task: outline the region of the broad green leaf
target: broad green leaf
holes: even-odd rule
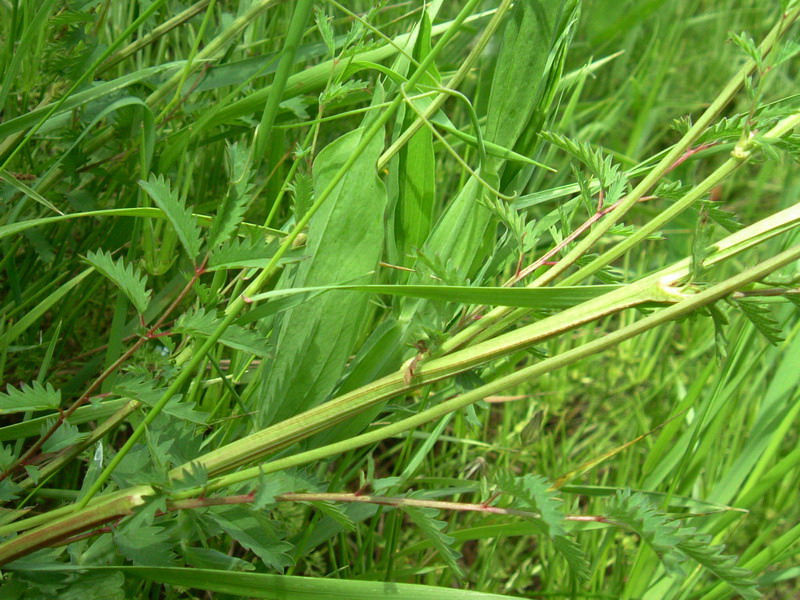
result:
[[[150,298],[150,292],[147,288],[147,278],[130,264],[125,264],[121,257],[115,262],[110,253],[100,250],[87,253],[85,260],[104,276],[114,283],[125,295],[130,301],[139,313],[143,315],[146,311]]]
[[[516,137],[512,147],[515,152],[525,156],[534,157],[540,152],[541,143],[537,136],[543,126],[554,119],[553,107],[564,85],[563,71],[568,52],[578,25],[581,3],[577,0],[566,0],[562,2],[543,2],[534,3],[545,9],[537,13],[543,21],[552,19],[552,33],[539,29],[544,23],[530,24],[540,37],[538,41],[531,39],[529,43],[540,46],[538,52],[546,52],[545,64],[528,65],[534,68],[542,68],[537,72],[537,80],[534,84],[530,96],[533,101],[529,108],[529,116],[521,132]],[[503,170],[501,186],[503,190],[520,192],[526,188],[534,171],[534,167],[510,161]],[[543,15],[548,10],[547,18]],[[524,65],[516,65],[524,69]]]
[[[266,373],[260,395],[261,423],[275,422],[298,413],[324,400],[341,376],[364,322],[369,298],[361,294],[340,291],[313,299],[284,313],[275,336],[278,353]],[[386,201],[385,187],[376,175],[375,164],[384,144],[380,133],[375,136],[332,194],[310,221],[305,252],[313,258],[299,263],[293,276],[286,273],[278,287],[317,286],[361,278],[369,279],[379,260],[383,243],[383,217]],[[320,152],[315,161],[313,171],[315,193],[323,190],[360,142],[364,129],[357,129],[336,140]]]
[[[502,44],[494,71],[487,110],[486,125],[484,133],[487,140],[508,148],[512,148],[528,123],[545,87],[543,76],[554,39],[555,29],[558,16],[564,8],[565,1],[531,0],[527,2],[516,3],[508,15],[502,35]],[[520,85],[521,82],[530,82],[530,85]]]
[[[196,220],[193,216],[191,210],[187,208],[163,176],[156,176],[151,174],[150,178],[147,182],[139,181],[140,185],[164,213],[172,225],[178,237],[191,260],[197,260],[202,242],[201,234]]]

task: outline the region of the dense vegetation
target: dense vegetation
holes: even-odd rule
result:
[[[800,530],[798,418],[800,236],[798,2],[786,0],[562,0],[386,2],[6,0],[0,1],[0,245],[0,502],[2,598],[454,598],[546,597],[660,599],[796,597]]]

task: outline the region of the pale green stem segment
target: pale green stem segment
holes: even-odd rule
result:
[[[406,381],[407,372],[403,369],[315,408],[211,452],[198,460],[210,471],[217,473],[246,463],[328,428],[382,401],[415,388],[440,380],[516,351],[568,330],[621,310],[647,302],[674,302],[682,297],[675,295],[673,285],[690,275],[691,259],[687,258],[639,281],[526,326],[463,350],[420,364],[411,382]],[[703,264],[709,267],[797,226],[800,221],[800,203],[726,237],[713,246]],[[173,470],[171,477],[180,477],[187,464]]]
[[[261,475],[306,464],[339,454],[392,437],[425,424],[511,387],[525,383],[537,377],[572,364],[582,359],[605,350],[657,326],[685,315],[701,307],[716,301],[751,283],[758,281],[778,269],[800,259],[800,246],[795,246],[725,281],[696,294],[686,296],[684,300],[661,310],[630,325],[593,341],[531,366],[520,370],[430,408],[398,422],[343,441],[280,459],[218,478],[203,488],[187,491],[187,495],[194,495],[255,479]]]
[[[406,382],[407,372],[402,370],[300,414],[208,453],[198,460],[212,474],[251,462],[266,454],[310,436],[348,419],[377,403],[406,391],[444,379],[489,361],[525,348],[542,340],[627,308],[648,302],[674,302],[679,298],[663,288],[656,278],[651,278],[616,290],[537,322],[461,351],[419,365],[411,382]],[[177,478],[188,465],[184,465],[173,470],[170,475]]]
[[[308,224],[311,218],[332,193],[374,137],[383,127],[402,103],[402,96],[398,95],[386,110],[372,124],[364,133],[360,142],[353,153],[334,176],[303,217],[286,237],[274,256],[242,294],[231,302],[226,309],[223,319],[214,332],[205,341],[151,409],[139,425],[89,489],[83,499],[76,506],[76,510],[85,507],[94,495],[99,491],[122,460],[170,400],[193,375],[206,355],[213,347],[249,301],[276,271],[280,260],[300,233]],[[445,33],[418,68],[409,79],[409,86],[415,85],[426,72],[441,51],[457,33],[461,24],[470,14],[480,0],[470,0],[454,20],[452,28]]]
[[[267,102],[265,106],[261,121],[256,133],[253,151],[256,158],[263,156],[267,141],[272,131],[272,127],[278,112],[280,102],[295,60],[296,53],[303,35],[304,30],[313,6],[313,0],[299,0],[295,5],[294,10],[278,65]]]
[[[132,514],[135,508],[145,503],[145,498],[154,494],[153,488],[149,486],[138,486],[101,499],[87,509],[76,512],[72,512],[37,529],[32,530],[0,546],[0,564],[5,564],[29,553],[48,546],[59,540],[67,539],[79,532],[88,530],[123,516]],[[57,514],[63,514],[66,510],[60,509]],[[65,508],[74,509],[70,506]]]

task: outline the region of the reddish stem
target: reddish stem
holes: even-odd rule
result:
[[[202,274],[205,272],[207,257],[195,270],[194,274],[190,280],[151,328],[142,336],[121,356],[98,376],[81,396],[67,409],[59,412],[59,416],[49,430],[42,435],[23,455],[3,471],[0,475],[0,481],[7,478],[22,466],[30,462],[43,445],[76,410],[90,399],[93,392],[98,389],[103,382],[126,361],[148,340],[152,338],[158,329],[186,296]]]
[[[679,166],[688,159],[695,154],[712,147],[718,144],[720,142],[713,142],[709,143],[702,144],[694,148],[690,148],[669,167],[665,173],[666,174],[670,172]]]

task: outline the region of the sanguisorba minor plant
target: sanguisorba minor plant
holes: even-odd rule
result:
[[[2,38],[0,374],[7,384],[0,396],[0,558],[3,598],[353,598],[498,598],[502,597],[713,598],[792,594],[798,538],[798,411],[800,186],[793,172],[800,154],[796,27],[798,2],[647,2],[511,0],[414,3],[258,0],[227,2],[0,1]]]

